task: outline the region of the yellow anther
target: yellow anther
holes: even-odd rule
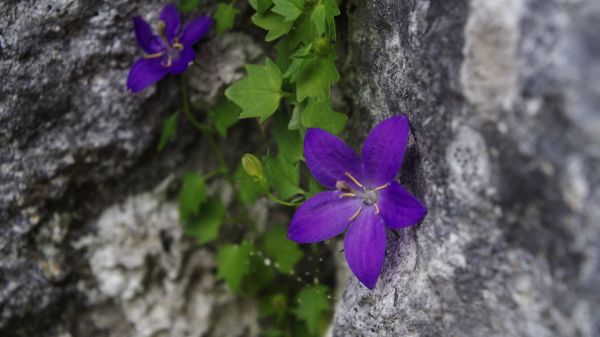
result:
[[[177,50],[182,51],[184,48],[184,46],[179,42],[173,42],[173,48]]]
[[[151,59],[158,58],[162,56],[164,52],[156,52],[158,53],[148,54],[144,55],[143,58],[147,59]]]
[[[345,175],[349,178],[358,186],[362,188],[363,188],[363,185],[353,176],[348,172],[345,172]]]
[[[358,216],[362,209],[362,205],[348,220],[349,221],[353,221]]]
[[[375,209],[375,214],[378,215],[379,215],[380,211],[380,210],[377,203],[374,204],[376,211]]]
[[[391,184],[387,183],[374,189],[373,191],[378,191],[386,188],[390,186],[389,185]]]
[[[354,193],[344,193],[340,195],[340,198],[347,197],[354,197],[358,196]]]

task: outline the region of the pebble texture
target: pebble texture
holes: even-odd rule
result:
[[[387,259],[376,289],[370,292],[351,277],[335,313],[333,335],[341,337],[430,336],[586,336],[600,336],[600,316],[596,313],[600,303],[600,211],[600,46],[595,32],[600,31],[600,2],[593,0],[508,0],[504,1],[468,0],[437,1],[421,0],[350,0],[348,6],[348,50],[344,63],[344,90],[352,104],[358,133],[364,134],[373,123],[391,115],[406,113],[410,116],[413,135],[400,180],[427,203],[429,212],[422,224],[394,235],[389,232]]]
[[[253,336],[257,334],[256,312],[252,304],[236,302],[232,294],[213,279],[214,259],[212,252],[195,250],[182,236],[175,206],[163,194],[151,192],[170,173],[178,174],[183,169],[210,169],[209,155],[188,124],[180,123],[177,141],[160,154],[156,150],[163,118],[177,109],[180,101],[174,79],[167,79],[135,96],[127,92],[125,84],[130,65],[141,55],[132,31],[131,17],[139,13],[150,21],[154,21],[165,2],[118,0],[44,0],[32,1],[2,0],[0,4],[0,143],[0,332],[0,336],[154,336]],[[237,33],[201,43],[199,55],[210,69],[195,70],[194,76],[207,78],[200,87],[192,86],[192,94],[198,96],[202,107],[215,102],[223,87],[241,76],[246,58],[253,62],[262,52],[249,36]],[[240,323],[234,329],[220,316],[224,314]],[[166,182],[164,186],[176,191],[178,184]]]

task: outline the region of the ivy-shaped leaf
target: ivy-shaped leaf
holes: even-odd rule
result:
[[[282,226],[273,226],[265,235],[262,245],[264,251],[266,255],[274,259],[278,267],[283,273],[287,273],[291,272],[302,257],[303,253],[295,242],[290,241],[287,237],[287,232]]]
[[[281,89],[282,81],[282,74],[278,67],[267,57],[265,66],[251,65],[246,65],[247,76],[235,83],[226,90],[225,96],[242,108],[241,118],[259,117],[262,122],[277,110],[282,93]]]
[[[180,217],[183,222],[187,223],[191,216],[198,214],[200,206],[206,199],[206,191],[204,179],[195,173],[187,173],[182,178],[182,185],[178,196]]]
[[[272,4],[272,0],[249,0],[249,2],[252,8],[260,14],[262,14],[267,11],[266,10],[270,8]]]
[[[326,25],[326,9],[324,4],[320,3],[314,7],[312,12],[310,16],[310,20],[312,21],[316,28],[319,35],[321,35],[325,33]]]
[[[304,192],[299,186],[299,166],[292,162],[282,155],[277,155],[279,156],[267,158],[264,162],[264,174],[270,186],[284,199],[288,199],[298,194],[303,194]]]
[[[310,16],[310,20],[316,29],[319,36],[323,36],[326,32],[328,26],[330,29],[330,34],[327,36],[335,40],[336,36],[334,17],[339,15],[340,13],[336,0],[323,0],[314,7],[312,11]]]
[[[331,305],[327,298],[326,293],[328,292],[328,288],[322,285],[316,285],[302,290],[298,296],[298,306],[295,308],[294,313],[300,320],[304,321],[308,329],[311,334],[316,334],[319,322],[324,314],[329,311]]]
[[[296,50],[291,56],[292,61],[284,75],[284,78],[290,78],[290,81],[293,82],[297,81],[298,74],[304,65],[304,62],[309,58],[314,57],[318,57],[315,55],[311,55],[312,44],[308,44]]]
[[[162,131],[158,147],[159,151],[163,150],[171,139],[175,136],[177,124],[179,113],[175,113],[164,119]]]
[[[335,111],[330,108],[330,100],[318,101],[315,99],[309,99],[307,104],[301,114],[301,123],[304,128],[320,128],[334,134],[337,134],[342,131],[346,124],[348,119],[347,115]]]
[[[219,247],[216,258],[218,270],[217,271],[217,278],[225,281],[234,292],[239,292],[242,280],[248,273],[250,269],[250,253],[252,249],[252,245],[248,242],[244,242],[240,245],[226,244]]]
[[[252,249],[250,256],[250,271],[243,281],[243,287],[244,293],[251,294],[255,294],[259,292],[267,286],[271,284],[275,276],[275,272],[272,266],[267,259],[254,248]]]
[[[299,131],[289,130],[288,125],[283,114],[276,114],[275,118],[275,125],[272,131],[273,137],[277,146],[279,154],[280,155],[285,157],[293,163],[297,162],[303,158],[303,144]]]
[[[234,177],[238,184],[238,196],[241,202],[247,204],[254,202],[263,192],[261,186],[251,177],[244,170],[241,165],[237,169],[235,173]]]
[[[229,4],[219,3],[217,7],[213,16],[216,22],[216,28],[218,33],[221,34],[230,29],[234,26],[235,17],[239,11],[233,4],[234,3]]]
[[[266,36],[265,41],[270,42],[275,40],[280,37],[289,32],[293,25],[293,22],[286,22],[283,16],[273,13],[269,13],[262,15],[258,13],[251,17],[254,24],[259,27],[268,31]]]
[[[181,0],[178,7],[182,12],[187,13],[191,12],[197,9],[199,4],[199,0]]]
[[[279,14],[284,17],[284,22],[292,22],[296,20],[297,17],[301,15],[304,8],[304,0],[273,0],[274,6],[272,10],[275,13]]]
[[[291,80],[296,83],[297,92],[297,101],[301,102],[308,97],[312,97],[322,100],[329,99],[330,93],[330,87],[332,83],[339,80],[339,75],[336,69],[334,60],[336,56],[331,52],[323,57],[316,56],[304,59],[300,59],[301,65],[296,75]]]
[[[204,244],[217,239],[225,210],[223,203],[219,197],[212,197],[202,205],[197,215],[191,217],[188,224],[185,229],[186,234],[194,237],[199,244]]]
[[[225,99],[217,105],[214,109],[209,111],[209,113],[213,121],[215,128],[220,135],[225,138],[227,134],[227,130],[238,121],[241,110],[238,106],[229,100]]]
[[[281,321],[285,316],[288,309],[288,298],[285,293],[276,293],[270,296],[265,296],[260,298],[259,307],[259,313],[260,317],[264,317],[275,316],[277,321]]]

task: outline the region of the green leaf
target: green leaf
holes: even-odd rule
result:
[[[288,273],[292,271],[297,263],[302,258],[303,254],[302,250],[300,250],[297,244],[288,239],[286,230],[280,226],[275,226],[266,233],[262,243],[263,249],[266,255],[274,259],[280,271],[284,273]]]
[[[283,20],[286,22],[294,21],[301,15],[304,8],[304,0],[273,0],[274,5],[272,12],[282,15],[285,19]]]
[[[175,136],[177,124],[179,113],[175,113],[164,119],[162,131],[158,147],[158,151],[163,150],[170,140]]]
[[[310,13],[310,21],[312,25],[316,30],[317,36],[322,36],[328,31],[327,37],[334,39],[336,38],[335,24],[334,17],[340,15],[340,12],[336,0],[321,0],[312,10]]]
[[[299,131],[289,130],[288,127],[288,123],[283,114],[277,114],[275,117],[275,126],[272,131],[273,137],[277,146],[279,155],[286,157],[293,163],[297,162],[303,158],[303,144]]]
[[[234,177],[238,184],[238,189],[239,193],[238,196],[241,202],[246,204],[253,203],[263,192],[263,190],[258,182],[256,181],[245,172],[241,165],[240,165],[236,171]]]
[[[253,249],[250,255],[250,271],[243,281],[244,285],[243,288],[245,293],[256,294],[270,284],[276,275],[272,265],[255,249]]]
[[[249,3],[253,9],[261,14],[263,14],[272,4],[272,0],[249,0]]]
[[[183,12],[188,13],[193,11],[197,9],[199,4],[199,0],[181,0],[178,7]]]
[[[309,176],[308,186],[308,190],[307,199],[324,190],[324,188],[313,178],[315,177]]]
[[[221,34],[230,29],[234,26],[235,17],[239,11],[233,4],[229,4],[219,3],[213,16],[216,22],[216,28],[218,33]]]
[[[206,199],[206,189],[204,179],[195,173],[187,173],[182,178],[182,185],[178,196],[180,217],[183,222],[187,222],[190,218],[192,216],[197,214],[201,205]]]
[[[242,279],[247,275],[250,269],[250,253],[252,249],[252,245],[248,242],[244,242],[239,245],[229,244],[223,245],[219,247],[216,258],[217,262],[217,278],[225,281],[234,292],[239,292]]]
[[[299,166],[295,164],[282,155],[277,155],[279,156],[267,158],[264,162],[264,172],[268,182],[275,191],[284,199],[288,199],[298,194],[303,194],[304,192],[299,186]]]
[[[265,41],[270,42],[275,40],[280,37],[289,32],[294,22],[285,22],[283,16],[273,13],[269,13],[262,15],[257,13],[251,17],[253,23],[257,26],[268,31],[266,36]]]
[[[282,320],[285,316],[288,309],[288,296],[284,293],[276,293],[270,296],[264,296],[260,298],[259,307],[259,314],[261,318],[264,317],[275,316],[278,322]]]
[[[222,222],[225,209],[223,203],[219,197],[213,197],[208,199],[208,201],[204,203],[197,214],[191,218],[188,225],[185,229],[185,234],[195,237],[199,244],[205,244],[218,238],[220,226]]]
[[[273,2],[272,0],[257,0],[256,3],[257,3],[257,7],[255,9],[259,14],[263,14],[272,6]]]
[[[307,104],[301,115],[301,123],[304,128],[320,128],[334,134],[337,134],[343,130],[346,124],[348,119],[347,115],[335,111],[330,108],[330,101],[328,100],[318,102],[313,99],[309,99]]]
[[[251,65],[246,65],[247,76],[235,83],[226,90],[225,96],[242,108],[242,112],[240,118],[260,117],[262,122],[276,111],[279,105],[280,98],[282,97],[281,87],[282,83],[282,74],[278,67],[267,57],[265,66]]]
[[[292,115],[288,124],[288,129],[293,130],[299,130],[301,125],[301,119],[300,121],[301,111],[300,104],[296,104],[293,109],[292,114]]]
[[[209,111],[209,113],[213,121],[215,128],[222,137],[225,138],[227,134],[227,130],[236,123],[237,123],[241,110],[238,106],[231,101],[224,98],[214,109]]]
[[[327,298],[326,293],[328,292],[328,288],[322,285],[316,285],[303,289],[298,296],[298,306],[295,308],[294,313],[299,319],[304,321],[308,329],[311,334],[316,334],[319,323],[323,315],[329,311],[331,305]]]
[[[326,9],[327,17],[332,18],[341,14],[337,3],[337,0],[323,0],[323,4],[324,4]]]
[[[312,21],[315,26],[318,34],[321,35],[325,33],[326,25],[326,9],[324,4],[321,3],[314,7],[314,8],[310,16],[310,20]]]
[[[292,59],[291,63],[288,68],[285,74],[284,73],[284,78],[290,78],[291,81],[294,82],[297,80],[298,74],[304,65],[308,58],[315,57],[314,55],[310,56],[310,53],[312,45],[311,43],[300,48],[295,52],[291,55]]]
[[[298,103],[309,97],[314,97],[320,100],[324,100],[329,99],[331,82],[332,83],[339,80],[339,75],[336,69],[334,59],[334,53],[332,52],[324,57],[315,57],[304,59],[296,77],[291,80],[296,83],[297,89],[297,97]]]

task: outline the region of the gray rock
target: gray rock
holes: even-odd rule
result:
[[[120,312],[130,330],[118,333],[109,326],[105,327],[111,331],[111,335],[148,337],[152,336],[195,337],[205,336],[209,331],[227,328],[227,335],[214,332],[212,336],[256,336],[258,331],[256,307],[250,303],[238,305],[234,296],[224,284],[216,284],[212,270],[216,268],[213,253],[206,249],[193,249],[192,241],[184,239],[176,204],[165,200],[164,194],[159,191],[132,196],[122,203],[106,209],[100,216],[97,222],[98,231],[83,238],[73,244],[79,249],[85,248],[96,284],[85,290],[86,284],[80,283],[80,291],[87,295],[89,306],[98,307],[108,301],[114,306],[114,310]],[[227,322],[217,323],[223,311],[227,311],[227,319],[238,322],[234,329]],[[104,313],[93,313],[101,318]]]
[[[421,225],[388,236],[387,260],[376,290],[370,291],[351,278],[335,314],[333,336],[600,336],[600,292],[597,288],[600,277],[600,187],[600,80],[600,46],[595,32],[600,31],[600,3],[593,0],[428,1],[354,0],[348,4],[348,54],[344,61],[345,90],[360,123],[354,127],[363,134],[375,121],[405,112],[411,119],[412,139],[400,180],[427,203],[429,213]]]
[[[135,95],[126,92],[125,82],[130,65],[142,54],[133,35],[131,17],[137,14],[154,21],[164,3],[157,1],[104,0],[100,1],[64,0],[15,1],[0,1],[0,123],[0,238],[0,336],[198,336],[210,329],[219,330],[208,319],[219,319],[221,311],[239,312],[240,332],[231,331],[231,335],[256,334],[256,314],[251,303],[239,303],[212,279],[200,282],[198,274],[212,275],[212,254],[194,251],[181,237],[181,225],[174,217],[174,205],[160,203],[148,192],[169,174],[189,168],[210,170],[210,157],[192,129],[181,122],[177,140],[159,155],[156,150],[162,119],[177,109],[180,101],[176,86],[168,79]],[[239,65],[258,52],[249,37],[238,34],[218,41],[246,41],[242,47],[209,41],[201,46],[204,60],[210,64],[219,64],[214,59],[236,60],[223,74],[211,69],[211,76],[219,77],[203,85],[209,101],[242,72]],[[167,233],[178,251],[165,252]],[[183,258],[199,255],[200,265],[193,265]],[[156,269],[149,270],[149,262],[157,263]],[[205,77],[208,69],[195,73]],[[206,319],[202,328],[197,319]]]

